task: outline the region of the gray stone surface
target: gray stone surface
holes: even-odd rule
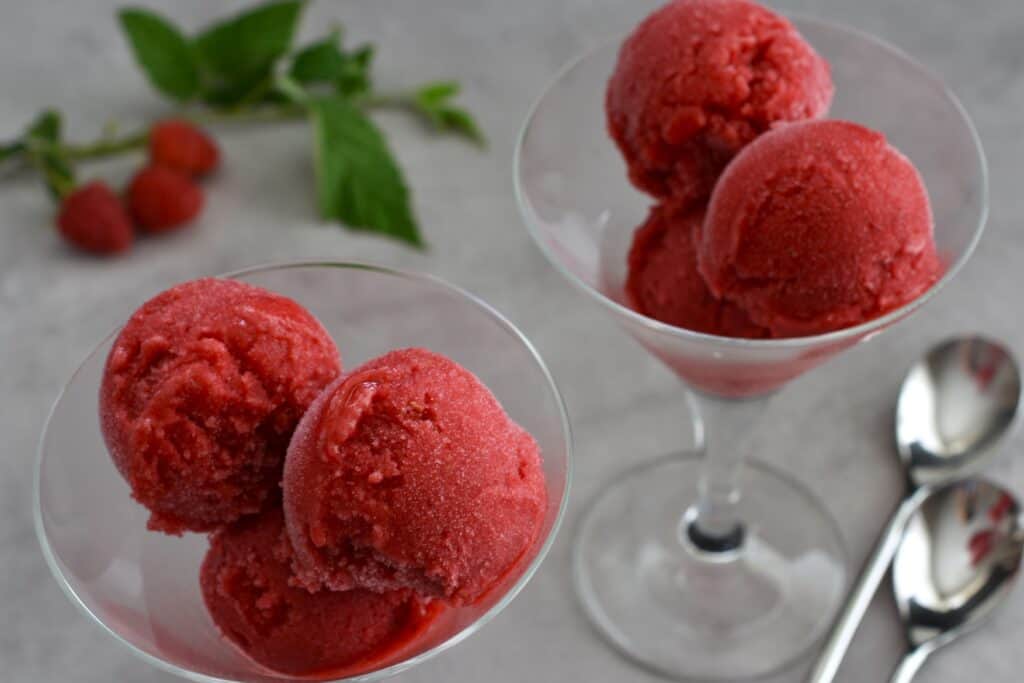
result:
[[[480,294],[520,325],[548,360],[567,398],[578,441],[577,475],[569,520],[548,561],[526,591],[499,618],[469,641],[403,677],[407,682],[590,681],[598,683],[656,680],[614,655],[589,628],[573,598],[568,572],[571,533],[583,500],[621,467],[692,441],[677,381],[559,278],[535,250],[520,222],[511,189],[511,159],[515,136],[530,103],[560,64],[602,36],[616,34],[655,3],[608,0],[371,0],[340,2],[319,1],[306,17],[306,31],[335,19],[345,21],[353,38],[380,41],[380,82],[395,85],[444,76],[460,78],[492,141],[487,154],[450,140],[434,140],[401,115],[380,116],[407,170],[432,250],[423,254],[319,224],[314,217],[306,131],[302,125],[222,131],[226,168],[210,186],[208,207],[196,228],[165,239],[146,241],[128,258],[106,262],[81,257],[63,248],[50,227],[52,206],[33,181],[15,176],[0,183],[0,536],[0,680],[165,683],[174,679],[137,660],[74,609],[45,568],[32,528],[31,485],[36,443],[46,413],[61,385],[93,344],[147,296],[178,280],[273,260],[311,258],[365,261],[432,272]],[[1024,257],[1021,112],[1024,108],[1024,5],[1016,0],[857,0],[788,0],[778,5],[845,22],[893,41],[940,73],[962,97],[978,125],[990,159],[992,211],[987,234],[964,273],[914,320],[796,382],[774,401],[762,435],[765,456],[814,487],[839,519],[853,557],[862,558],[901,490],[890,441],[890,414],[902,370],[930,343],[951,332],[979,330],[1006,338],[1021,351],[1024,321],[1019,312]],[[71,135],[88,138],[112,115],[130,124],[161,112],[163,105],[146,86],[114,29],[112,1],[30,2],[3,1],[0,25],[0,139],[15,133],[38,108],[49,104],[68,110]],[[984,632],[939,655],[919,676],[922,683],[1021,680],[1024,603],[1023,590]],[[845,683],[875,683],[886,680],[903,644],[893,608],[885,596],[874,603],[839,678]],[[166,11],[193,26],[239,2],[163,1]],[[1012,458],[1021,447],[1020,436],[1009,442],[994,474],[1024,492],[1024,464]],[[125,177],[132,162],[105,167],[110,177]],[[804,664],[772,681],[799,681]]]

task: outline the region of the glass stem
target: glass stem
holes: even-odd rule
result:
[[[699,486],[699,499],[687,514],[685,528],[690,542],[704,552],[728,552],[737,550],[743,541],[744,525],[738,511],[741,495],[739,480],[740,472],[748,452],[747,440],[767,404],[767,396],[744,399],[733,399],[705,396],[700,404],[704,427],[705,449],[703,469]]]

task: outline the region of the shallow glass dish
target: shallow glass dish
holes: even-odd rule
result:
[[[39,541],[53,574],[70,599],[117,640],[151,664],[194,681],[262,683],[292,679],[255,664],[219,635],[203,604],[197,576],[208,542],[203,534],[188,534],[179,538],[145,530],[148,512],[134,501],[106,451],[98,423],[98,391],[106,358],[117,331],[99,344],[70,379],[53,408],[41,438],[36,480],[35,519]],[[478,604],[446,611],[420,638],[368,671],[334,681],[374,681],[389,677],[429,659],[467,638],[506,607],[536,572],[552,544],[565,511],[571,474],[571,434],[564,405],[548,370],[530,342],[503,316],[475,296],[432,277],[355,264],[333,263],[296,263],[255,268],[227,275],[290,297],[312,311],[337,342],[347,369],[395,348],[422,346],[447,356],[476,374],[490,388],[512,418],[531,433],[541,447],[549,503],[542,532],[520,565]]]

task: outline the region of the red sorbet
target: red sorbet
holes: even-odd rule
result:
[[[288,453],[283,480],[285,514],[299,577],[311,588],[322,584],[337,591],[357,587],[380,591],[410,587],[422,596],[445,598],[458,605],[474,602],[506,575],[533,545],[545,516],[546,490],[538,446],[532,437],[510,419],[495,398],[475,376],[447,358],[423,349],[397,350],[369,362],[331,385],[308,411],[294,437]]]
[[[363,590],[311,593],[293,584],[291,570],[292,553],[284,529],[282,510],[276,506],[257,516],[249,517],[213,535],[200,575],[201,590],[210,615],[224,636],[265,667],[290,675],[339,674],[342,668],[349,673],[364,671],[392,654],[424,631],[438,611],[437,606],[429,606],[407,590],[379,594]]]
[[[831,120],[785,125],[753,142],[727,168],[714,192],[698,245],[699,267],[712,292],[740,306],[758,323],[779,337],[817,334],[856,325],[901,307],[925,292],[941,275],[942,267],[934,245],[932,215],[925,185],[912,163],[875,131],[850,122]]]
[[[637,311],[667,324],[703,333],[721,336],[758,338],[767,337],[767,330],[753,324],[742,310],[732,304],[719,300],[711,294],[698,271],[694,238],[704,217],[702,210],[684,213],[662,204],[652,207],[645,223],[637,229],[629,255],[629,271],[626,287],[631,303]]]
[[[625,158],[633,184],[659,198],[670,198],[687,209],[706,199],[723,167],[741,148],[776,123],[824,116],[831,102],[833,88],[828,65],[785,19],[747,0],[673,0],[644,20],[623,43],[616,68],[608,85],[606,103],[609,130]]]
[[[145,303],[134,313],[116,339],[108,357],[100,393],[100,423],[112,460],[131,487],[133,496],[151,511],[149,528],[175,534],[188,530],[209,532],[244,515],[258,512],[276,496],[289,439],[304,412],[323,388],[341,373],[338,351],[328,334],[310,313],[292,300],[236,280],[202,279],[175,286]]]

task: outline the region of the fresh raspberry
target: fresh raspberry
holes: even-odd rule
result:
[[[97,254],[112,254],[129,250],[134,240],[134,232],[131,220],[124,206],[109,186],[100,181],[93,181],[78,188],[69,194],[62,202],[57,221],[59,231],[67,241],[79,248]]]
[[[128,189],[128,201],[131,212],[139,226],[149,232],[155,233],[168,231],[188,222],[196,216],[202,207],[204,198],[202,190],[187,174],[162,166],[150,165],[139,171],[132,180]]]
[[[175,169],[194,177],[203,176],[213,171],[219,164],[219,151],[214,141],[200,129],[185,121],[174,119],[156,123],[150,131],[149,140],[150,159],[153,163]]]

